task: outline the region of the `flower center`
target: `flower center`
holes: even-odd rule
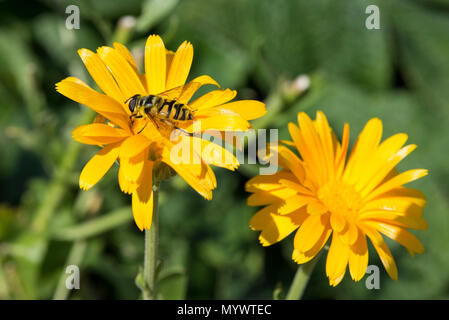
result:
[[[352,216],[358,212],[361,207],[362,203],[362,199],[359,193],[350,185],[342,181],[335,180],[328,183],[319,189],[318,193],[318,197],[321,201],[328,209],[331,213],[340,215],[348,217]]]

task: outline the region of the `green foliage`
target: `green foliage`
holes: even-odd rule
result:
[[[428,168],[431,175],[412,185],[427,194],[428,202],[424,215],[429,224],[429,230],[416,232],[427,251],[413,258],[400,245],[390,242],[399,270],[399,281],[390,280],[382,268],[381,290],[367,290],[363,280],[355,284],[348,275],[337,288],[329,287],[325,274],[325,253],[318,263],[305,294],[305,298],[356,299],[449,298],[449,255],[446,245],[449,241],[449,171],[447,146],[449,139],[449,2],[445,0],[388,1],[282,0],[237,0],[57,1],[43,0],[21,9],[14,1],[0,3],[0,134],[0,299],[46,299],[50,298],[95,299],[135,299],[140,297],[140,268],[142,264],[144,236],[133,223],[129,196],[120,193],[117,181],[117,168],[112,169],[94,189],[86,192],[78,189],[79,171],[97,149],[72,141],[71,129],[92,120],[93,115],[88,109],[66,99],[54,91],[54,84],[71,74],[93,85],[76,52],[82,46],[92,50],[121,38],[132,48],[142,50],[146,37],[153,33],[161,34],[168,48],[174,49],[186,39],[194,43],[195,55],[191,77],[208,73],[224,87],[237,88],[240,98],[256,98],[267,102],[268,115],[254,122],[254,128],[280,128],[280,139],[288,138],[287,123],[296,120],[297,113],[302,110],[313,116],[316,110],[323,110],[340,137],[344,123],[350,123],[352,143],[370,117],[380,117],[384,124],[384,137],[399,132],[407,132],[410,142],[420,146],[399,168]],[[160,199],[160,248],[161,268],[158,274],[159,298],[169,299],[198,298],[240,299],[245,298],[278,299],[285,296],[297,267],[291,259],[292,235],[281,243],[267,248],[262,247],[248,224],[256,209],[246,206],[245,181],[258,172],[257,165],[244,165],[238,172],[216,170],[218,186],[211,201],[204,200],[178,177],[162,184]],[[76,263],[81,269],[81,289],[69,293],[64,287],[65,267]],[[65,29],[65,7],[71,4],[79,5],[81,14],[81,30]],[[381,15],[381,30],[367,30],[365,8],[371,4],[379,5]],[[286,89],[296,77],[306,73],[311,79],[310,89],[300,95],[289,95]],[[136,17],[135,27],[123,34],[119,19],[128,15]],[[370,264],[382,265],[371,246]]]

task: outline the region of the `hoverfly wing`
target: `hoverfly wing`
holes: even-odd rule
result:
[[[203,84],[199,82],[189,82],[190,83],[170,89],[159,94],[157,95],[167,99],[174,100],[176,100],[181,103],[186,104],[190,99],[193,95]]]
[[[168,100],[178,100],[178,97],[181,96],[182,93],[184,89],[184,85],[182,85],[157,94],[157,96],[159,96]]]

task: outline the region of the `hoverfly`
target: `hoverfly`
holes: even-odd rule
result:
[[[131,113],[130,117],[131,121],[141,118],[149,118],[158,127],[156,120],[170,123],[172,125],[178,122],[193,120],[193,110],[186,104],[181,101],[187,101],[192,95],[201,85],[201,83],[195,82],[191,82],[186,85],[179,86],[155,95],[147,95],[143,96],[139,94],[134,95],[125,101]],[[145,127],[138,132],[140,133]]]

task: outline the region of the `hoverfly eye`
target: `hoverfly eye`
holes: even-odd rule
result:
[[[136,99],[134,98],[130,100],[129,105],[129,110],[132,112],[134,112],[136,105]]]

